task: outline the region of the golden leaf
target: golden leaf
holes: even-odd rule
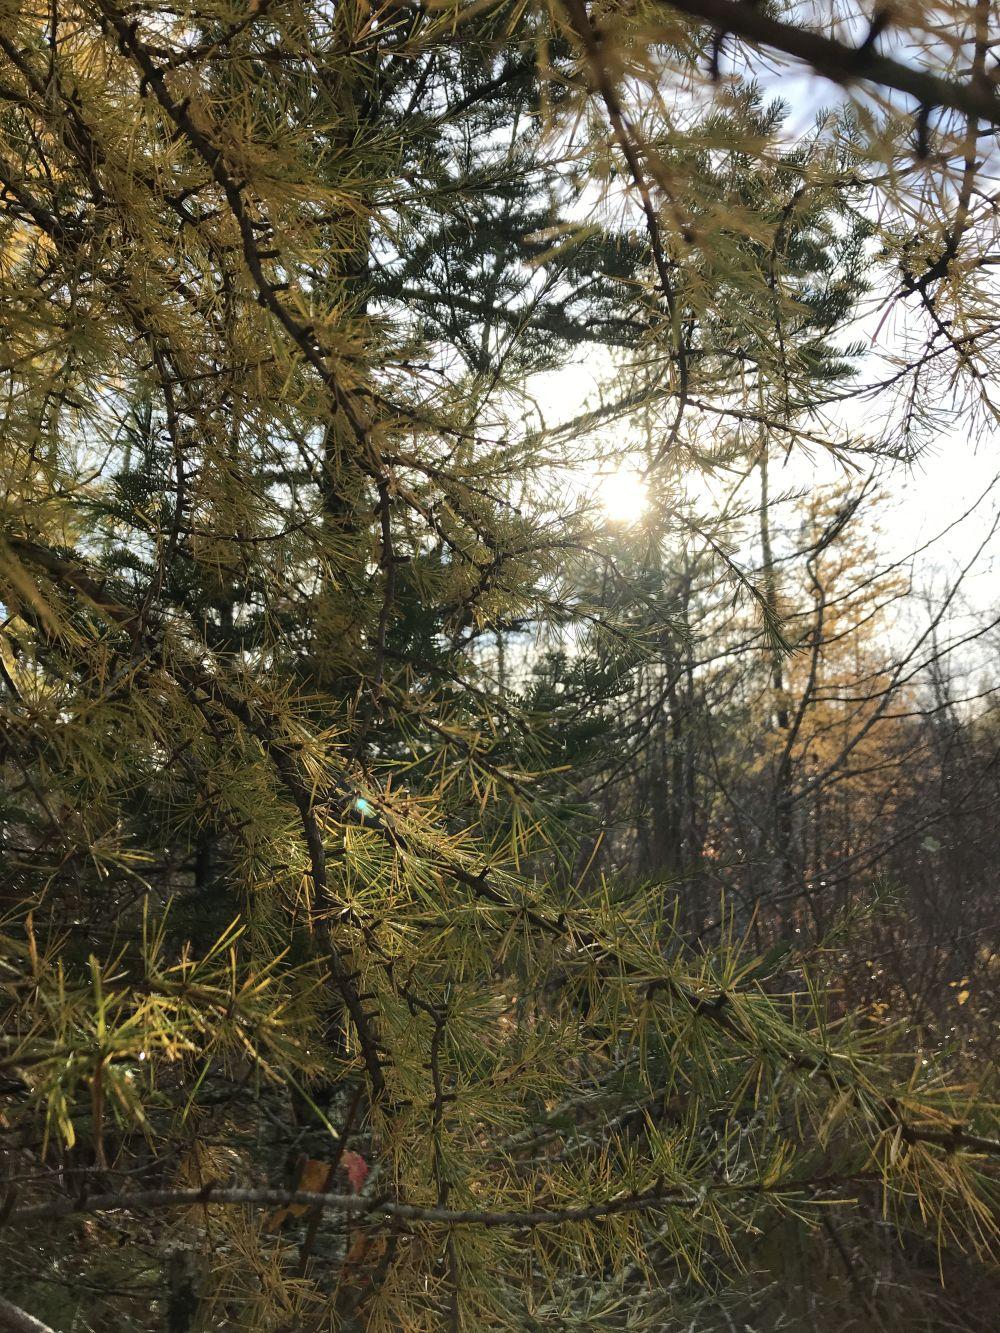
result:
[[[299,1177],[296,1187],[297,1191],[321,1193],[328,1189],[331,1170],[330,1164],[318,1159],[306,1158],[301,1165]],[[311,1205],[293,1202],[278,1208],[270,1216],[265,1225],[265,1232],[276,1232],[289,1217],[298,1217],[304,1215]]]

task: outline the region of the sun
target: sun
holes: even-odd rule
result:
[[[622,467],[613,472],[597,478],[595,494],[609,522],[626,525],[633,524],[643,517],[648,503],[647,485],[641,474],[632,468]]]

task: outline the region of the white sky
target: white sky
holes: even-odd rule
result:
[[[948,575],[971,558],[993,524],[1000,495],[1000,453],[995,436],[983,435],[973,440],[957,421],[954,430],[926,448],[913,464],[880,460],[874,468],[886,501],[877,507],[878,534],[875,546],[885,565],[912,557],[914,585],[941,587]],[[571,472],[565,482],[567,491],[594,498],[614,521],[635,521],[642,509],[642,482],[629,458],[629,442],[624,423],[616,422],[594,430],[589,445],[599,455],[594,464]],[[598,352],[588,360],[536,378],[531,390],[547,426],[572,417],[595,404],[597,385],[608,373],[608,360]],[[771,469],[771,495],[806,492],[845,479],[844,469],[824,453],[793,450],[787,462],[775,457]],[[1000,606],[1000,540],[994,540],[982,554],[966,578],[966,593],[976,609],[995,615]],[[695,486],[704,496],[704,513],[711,515],[711,487]],[[748,490],[748,504],[756,497]],[[967,512],[983,497],[973,513]]]

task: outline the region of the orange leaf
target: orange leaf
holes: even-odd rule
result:
[[[330,1163],[320,1160],[307,1158],[302,1165],[297,1188],[302,1191],[322,1193],[326,1191],[328,1187],[330,1170]]]
[[[330,1164],[321,1160],[306,1158],[302,1163],[296,1189],[300,1191],[322,1193],[328,1189],[331,1169]],[[267,1232],[276,1232],[288,1218],[302,1216],[308,1211],[310,1205],[299,1203],[292,1203],[274,1210],[264,1227]]]

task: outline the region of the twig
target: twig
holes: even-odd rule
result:
[[[12,1303],[0,1296],[0,1329],[9,1330],[13,1333],[55,1333],[50,1327]]]

